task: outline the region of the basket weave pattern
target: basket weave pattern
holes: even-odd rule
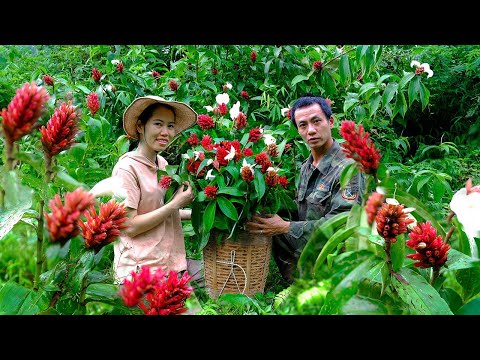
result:
[[[269,266],[272,244],[272,238],[264,235],[257,235],[246,232],[241,232],[235,241],[223,239],[219,245],[217,242],[216,234],[213,235],[203,250],[204,272],[205,282],[206,288],[210,297],[215,298],[225,293],[235,294],[242,293],[248,296],[252,296],[258,292],[264,292],[266,280],[269,270]]]

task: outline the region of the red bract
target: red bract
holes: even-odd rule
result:
[[[261,152],[255,156],[255,162],[261,166],[261,171],[262,173],[266,173],[267,169],[272,166],[272,164],[267,153],[263,152]]]
[[[204,190],[205,195],[212,200],[216,198],[218,189],[217,186],[206,186]]]
[[[170,80],[168,84],[169,88],[173,91],[177,91],[178,89],[178,83],[174,80]]]
[[[59,242],[63,245],[68,240],[79,234],[78,224],[80,219],[87,209],[95,204],[95,199],[93,194],[87,192],[82,188],[78,188],[74,191],[65,193],[65,205],[63,205],[59,194],[56,194],[54,198],[49,201],[49,205],[51,210],[51,214],[44,213],[50,237],[50,242]]]
[[[213,75],[217,75],[218,71],[217,68],[213,67],[212,67],[211,71]]]
[[[237,130],[239,130],[245,128],[247,125],[247,119],[246,115],[242,112],[239,112],[239,113],[235,119],[234,125]]]
[[[96,82],[100,82],[102,74],[101,73],[97,68],[93,68],[92,71],[92,77]]]
[[[226,104],[224,103],[220,104],[219,103],[218,108],[219,114],[222,116],[226,115],[228,112],[228,108]]]
[[[431,267],[438,268],[444,265],[447,260],[447,255],[451,245],[444,244],[441,236],[437,236],[437,232],[428,220],[426,223],[418,223],[409,234],[410,240],[406,240],[406,245],[416,251],[416,253],[407,255],[408,258],[415,260],[414,267],[427,268]]]
[[[124,66],[122,62],[119,62],[117,65],[117,71],[120,73],[122,73],[124,69]]]
[[[160,181],[159,183],[162,188],[167,189],[170,187],[172,180],[173,179],[169,176],[163,176]]]
[[[145,297],[145,301],[139,303],[139,306],[146,315],[175,315],[183,313],[188,310],[185,306],[185,302],[190,296],[193,291],[192,287],[187,285],[191,278],[185,271],[180,279],[176,271],[170,271],[168,277],[155,285],[153,290],[148,292]]]
[[[152,70],[152,77],[155,79],[159,79],[161,76],[159,72],[154,70],[153,72]]]
[[[278,150],[278,146],[276,144],[272,143],[268,145],[267,150],[267,154],[272,157],[277,157],[279,155]]]
[[[199,141],[199,140],[196,134],[194,133],[192,134],[191,134],[187,140],[187,141],[191,146],[195,146],[198,145]]]
[[[252,171],[250,166],[243,166],[241,169],[241,175],[242,179],[248,183],[254,180],[254,175]]]
[[[378,210],[382,205],[384,201],[385,197],[385,196],[377,192],[372,192],[368,199],[366,203],[365,209],[367,213],[368,217],[368,223],[371,225],[377,214]]]
[[[407,217],[407,214],[403,212],[403,205],[396,205],[384,203],[378,212],[375,219],[377,224],[376,229],[379,235],[383,237],[387,241],[394,243],[397,241],[396,236],[407,232],[407,225],[411,224],[414,220]]]
[[[120,290],[120,296],[123,300],[126,306],[132,307],[138,305],[146,293],[153,291],[155,287],[164,279],[165,273],[160,267],[152,274],[149,266],[143,265],[138,273],[132,271],[131,276],[132,280],[125,279]]]
[[[277,185],[278,181],[278,176],[276,171],[274,170],[268,170],[266,173],[265,177],[265,181],[268,187],[274,187]]]
[[[246,100],[248,100],[250,97],[248,93],[248,92],[245,91],[241,91],[240,96],[244,98]]]
[[[323,67],[323,63],[320,61],[314,61],[313,64],[313,69],[316,71],[320,71]]]
[[[52,77],[46,74],[42,77],[42,80],[45,84],[50,86],[54,86],[54,81]]]
[[[12,144],[24,136],[30,133],[36,126],[36,124],[43,111],[43,105],[50,98],[45,88],[39,87],[33,82],[31,83],[26,83],[19,89],[17,89],[16,94],[12,99],[7,108],[2,108],[1,116],[3,119],[2,124],[4,136],[8,144]]]
[[[346,141],[342,145],[342,150],[348,158],[354,159],[359,165],[361,170],[367,174],[376,174],[380,161],[381,155],[369,137],[369,133],[365,132],[362,124],[358,125],[358,130],[355,129],[355,122],[346,120],[342,122],[339,130],[341,135]]]
[[[250,58],[252,62],[255,62],[257,57],[257,53],[254,51],[252,51],[250,55]]]
[[[41,134],[41,140],[43,148],[46,154],[51,157],[56,155],[62,151],[70,148],[75,142],[74,137],[78,132],[78,115],[75,108],[70,101],[67,105],[64,101],[59,107],[55,109],[54,113],[48,122],[46,126],[42,126],[40,130]]]
[[[256,127],[258,128],[252,128],[249,133],[248,142],[250,142],[254,143],[258,141],[262,137],[262,133],[260,129],[260,128]]]
[[[289,183],[288,178],[287,180],[286,176],[279,176],[278,179],[278,184],[285,188],[287,188],[287,187]]]
[[[208,115],[205,115],[203,114],[198,116],[197,122],[201,129],[204,130],[215,127],[215,124],[213,119]]]
[[[100,106],[100,104],[98,99],[98,95],[96,92],[92,92],[88,95],[87,100],[87,105],[89,109],[92,116],[94,116],[97,111],[99,110]]]
[[[92,248],[97,251],[102,247],[114,241],[120,234],[120,230],[127,228],[123,223],[127,220],[127,211],[125,207],[122,203],[118,203],[114,198],[107,203],[100,204],[100,210],[98,216],[94,207],[90,207],[89,211],[85,214],[87,221],[85,222],[79,222],[85,242],[85,246],[88,248]]]

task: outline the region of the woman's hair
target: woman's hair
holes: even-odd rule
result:
[[[174,114],[175,117],[175,112],[173,108],[171,106],[164,104],[157,103],[153,103],[144,109],[142,113],[139,115],[138,119],[140,120],[141,124],[145,125],[150,117],[151,117],[154,111],[159,107],[164,107],[171,110]],[[139,143],[139,140],[131,140],[128,151],[131,151],[137,147]]]

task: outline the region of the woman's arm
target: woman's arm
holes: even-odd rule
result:
[[[180,212],[180,216],[181,220],[191,220],[191,214],[192,210],[190,209],[180,209],[179,212]]]

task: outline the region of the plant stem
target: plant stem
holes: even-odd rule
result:
[[[42,198],[39,203],[39,213],[37,231],[37,255],[36,268],[33,288],[36,292],[39,287],[39,279],[44,259],[43,258],[43,241],[44,239],[43,234],[44,218],[43,214],[44,208],[44,201]]]
[[[386,261],[390,274],[392,274],[394,273],[391,258],[390,251],[391,253],[391,242],[386,240],[385,243],[385,247],[384,247],[386,255]]]
[[[440,267],[434,267],[433,270],[432,276],[430,281],[430,285],[434,286],[434,284],[436,280],[439,276],[440,271]]]

